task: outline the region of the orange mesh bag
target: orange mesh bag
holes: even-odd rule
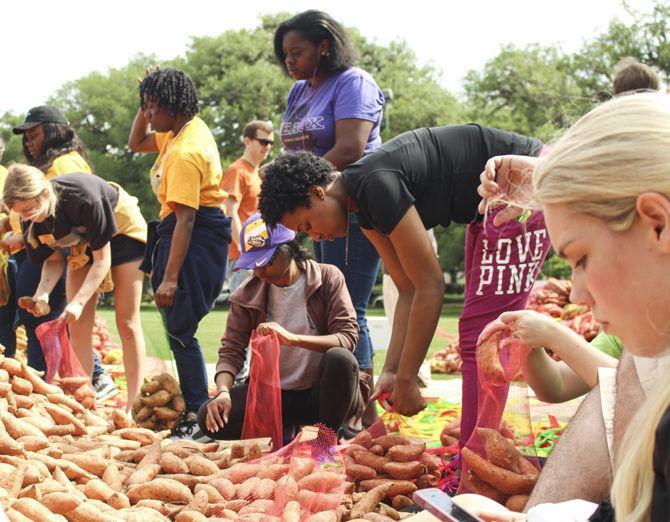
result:
[[[280,346],[278,338],[275,333],[264,336],[257,335],[254,331],[251,338],[250,346],[252,353],[246,404],[242,433],[242,439],[271,437],[274,450],[283,446],[281,394],[281,388],[279,368]]]
[[[528,348],[513,337],[504,323],[497,319],[486,326],[478,340],[476,353],[480,388],[479,392],[477,425],[470,438],[461,452],[462,470],[458,493],[478,493],[493,499],[502,504],[513,503],[515,510],[526,503],[524,497],[530,494],[539,474],[539,468],[534,445],[524,445],[523,441],[533,437],[528,401],[528,388],[523,379],[522,362],[527,356]]]
[[[336,453],[336,434],[324,426],[318,426],[316,432],[303,431],[288,445],[273,453],[247,463],[238,463],[218,473],[212,485],[221,491],[225,486],[230,492],[225,503],[210,505],[209,516],[233,518],[233,512],[238,517],[258,521],[283,520],[303,521],[308,520],[339,520],[338,511],[343,500],[346,486],[343,461]]]

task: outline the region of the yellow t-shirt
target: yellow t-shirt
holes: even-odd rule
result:
[[[174,211],[174,205],[179,204],[196,209],[200,207],[213,207],[220,208],[226,193],[219,187],[222,175],[222,170],[216,142],[207,125],[199,117],[195,117],[186,124],[175,137],[172,132],[164,133],[156,133],[156,140],[159,150],[159,154],[150,172],[151,185],[161,205],[159,218],[163,219]]]
[[[71,151],[56,158],[45,174],[46,178],[49,180],[59,175],[67,174],[77,172],[92,173],[90,166],[78,152],[74,151]]]
[[[5,181],[8,174],[8,169],[0,164],[0,195],[1,195],[4,188]]]

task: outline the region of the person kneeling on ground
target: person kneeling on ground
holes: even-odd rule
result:
[[[198,409],[198,423],[203,433],[215,439],[240,439],[244,420],[248,383],[233,386],[234,378],[242,368],[252,332],[265,335],[275,332],[281,344],[280,369],[284,439],[291,438],[294,429],[301,425],[320,423],[337,432],[346,418],[362,410],[365,401],[360,390],[360,373],[353,351],[358,339],[356,316],[342,273],[335,266],[316,263],[299,246],[294,232],[279,224],[271,230],[256,213],[244,223],[240,236],[241,255],[234,269],[253,269],[253,277],[248,278],[230,297],[231,306],[216,368],[217,395]]]

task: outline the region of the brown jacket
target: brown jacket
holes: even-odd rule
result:
[[[358,340],[359,330],[354,309],[345,282],[343,274],[334,265],[320,264],[310,259],[298,265],[305,275],[306,306],[308,314],[315,325],[319,335],[336,335],[340,341],[339,345],[353,352]],[[256,277],[250,277],[228,298],[231,304],[226,327],[221,346],[218,353],[219,357],[216,367],[216,373],[227,372],[236,376],[242,368],[245,360],[247,347],[253,330],[261,323],[266,321],[266,305],[269,287]]]

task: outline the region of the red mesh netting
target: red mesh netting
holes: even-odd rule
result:
[[[42,347],[47,366],[45,381],[51,383],[57,373],[61,378],[72,377],[88,377],[71,346],[67,330],[67,324],[59,319],[49,321],[37,326],[36,333],[37,337]]]
[[[251,338],[250,346],[252,353],[249,381],[242,435],[243,439],[266,437],[272,437],[273,448],[277,449],[282,447],[283,443],[281,398],[281,388],[279,368],[280,344],[275,333],[264,336],[257,335],[254,331]]]
[[[336,435],[329,429],[320,425],[314,432],[303,431],[289,445],[269,455],[248,463],[239,463],[219,473],[217,480],[225,480],[230,482],[231,497],[223,504],[210,506],[210,516],[219,517],[245,516],[245,519],[260,520],[290,520],[301,521],[319,513],[318,520],[338,520],[337,512],[344,499],[346,477],[341,458],[336,455]]]
[[[537,479],[539,466],[533,447],[523,446],[524,456],[515,446],[515,442],[531,435],[532,431],[528,398],[528,388],[523,379],[521,362],[527,357],[528,348],[513,337],[505,324],[498,320],[486,326],[478,340],[476,353],[480,387],[478,401],[478,412],[477,427],[461,452],[462,460],[462,472],[458,493],[479,493],[504,504],[515,497],[514,502],[519,502],[520,495],[529,495]]]

